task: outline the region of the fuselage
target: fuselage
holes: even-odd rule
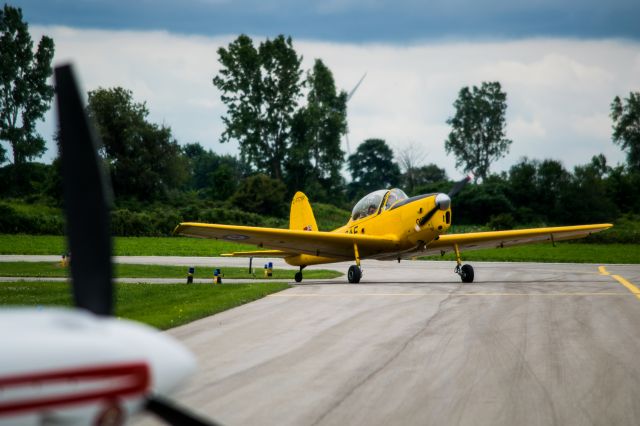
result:
[[[364,249],[359,252],[360,259],[368,259],[392,260],[411,256],[412,252],[419,251],[440,235],[447,232],[451,224],[451,207],[449,202],[446,206],[437,206],[436,197],[443,194],[425,194],[409,198],[399,199],[392,203],[388,203],[388,198],[392,195],[392,191],[387,191],[381,202],[374,211],[363,217],[358,217],[355,207],[348,223],[330,232],[338,233],[385,236],[396,241],[394,250],[381,252]],[[299,254],[284,259],[289,265],[300,266],[328,263],[353,259],[353,257],[337,258]],[[423,224],[419,223],[429,213],[430,217]]]

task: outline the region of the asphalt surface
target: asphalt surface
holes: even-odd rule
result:
[[[606,265],[475,263],[476,282],[463,285],[453,271],[452,262],[406,262],[400,263],[364,262],[364,275],[361,284],[344,284],[346,278],[305,282],[288,290],[167,332],[185,343],[199,358],[200,370],[174,397],[177,401],[221,423],[231,425],[385,425],[389,424],[498,425],[640,425],[640,362],[640,289],[640,265]],[[151,417],[137,418],[137,424],[157,424]],[[339,264],[334,268],[346,271],[348,264]]]

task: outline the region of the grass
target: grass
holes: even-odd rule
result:
[[[47,262],[0,262],[0,276],[9,277],[68,277],[69,269],[57,263]],[[186,278],[188,268],[183,266],[148,265],[130,264],[115,264],[114,276],[118,277],[137,278]],[[255,275],[249,275],[248,268],[240,267],[225,267],[220,268],[224,278],[245,279],[265,277],[261,268],[254,268]],[[317,279],[335,278],[344,275],[338,271],[328,270],[312,270],[304,271],[304,278]],[[274,269],[272,279],[293,279],[296,270],[286,269]],[[214,267],[195,267],[194,278],[212,278]]]
[[[289,287],[286,283],[275,283],[257,284],[214,285],[198,284],[191,285],[177,284],[164,285],[148,284],[116,284],[116,316],[145,323],[163,330],[174,327],[248,303]],[[26,283],[17,282],[15,283],[0,283],[0,305],[55,306],[71,306],[71,299],[68,284],[53,282]]]
[[[114,237],[114,255],[125,256],[148,256],[152,255],[167,256],[218,256],[222,253],[237,251],[255,250],[255,246],[224,241],[181,237]],[[52,236],[15,234],[0,234],[0,254],[51,255],[60,255],[67,251],[65,237],[61,236]]]
[[[587,244],[579,243],[559,243],[555,248],[547,244],[542,244],[502,249],[494,249],[463,252],[463,259],[479,261],[521,261],[589,263],[640,263],[640,244]],[[223,241],[178,237],[115,237],[115,255],[165,255],[188,256],[217,256],[222,253],[255,249],[255,247]],[[0,254],[53,254],[60,255],[64,250],[64,236],[0,235]],[[447,255],[443,260],[453,260],[453,255]],[[442,259],[439,255],[428,259]]]
[[[573,263],[610,263],[635,264],[640,263],[640,244],[595,244],[573,243],[558,243],[555,248],[550,244],[539,244],[501,249],[488,249],[462,252],[462,257],[465,262],[470,261],[546,262]],[[452,252],[443,256],[432,256],[420,258],[428,260],[456,260]]]

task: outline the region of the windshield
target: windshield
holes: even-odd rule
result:
[[[383,210],[386,210],[390,208],[398,202],[406,199],[409,197],[401,190],[396,188],[392,188],[387,196]]]
[[[377,212],[388,190],[377,190],[367,195],[360,200],[354,207],[352,211],[352,220],[357,220],[373,214]]]

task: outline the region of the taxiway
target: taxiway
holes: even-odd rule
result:
[[[309,281],[252,303],[167,331],[193,350],[199,361],[199,371],[175,397],[179,402],[226,425],[381,425],[385,424],[528,425],[640,424],[640,409],[637,393],[640,388],[640,290],[640,265],[595,265],[512,263],[474,263],[476,282],[463,285],[453,271],[453,262],[372,262],[363,262],[364,272],[361,284],[346,284],[346,279]],[[348,263],[328,266],[345,272]],[[144,417],[137,424],[155,424],[151,418]]]

